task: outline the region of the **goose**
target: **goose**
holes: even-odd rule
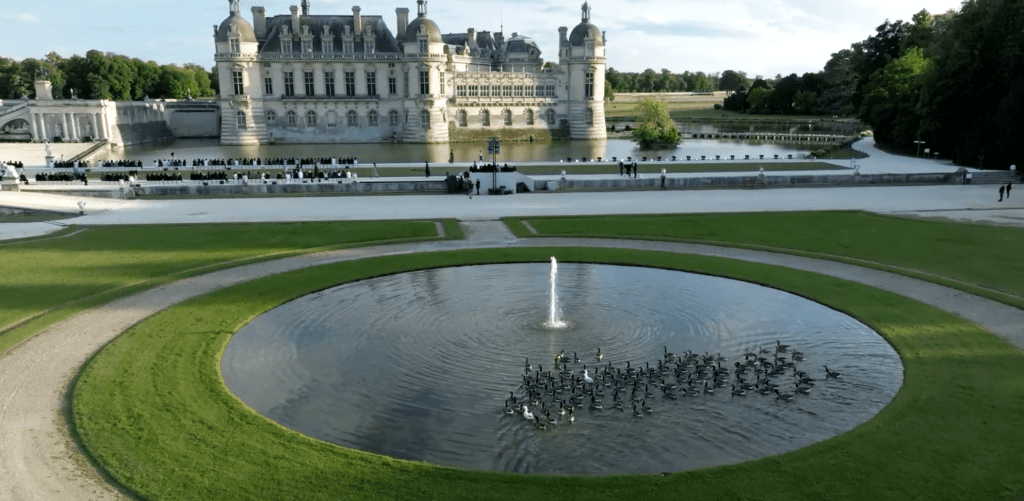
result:
[[[602,360],[604,356],[602,353],[601,348],[599,348],[597,349],[596,358],[599,362],[600,361]]]
[[[569,410],[569,415],[568,419],[570,423],[574,422],[575,418],[573,413],[573,409],[571,407]]]
[[[577,352],[574,352],[573,363],[575,364],[579,364],[580,362],[580,360],[577,355]]]
[[[675,358],[675,354],[668,352],[667,347],[668,346],[663,346],[664,351],[663,358],[666,360],[670,361],[674,359]]]
[[[532,370],[532,366],[530,363],[528,358],[527,357],[524,366],[524,372],[529,372]]]
[[[788,345],[783,345],[778,339],[777,342],[776,352],[786,352],[790,346]]]
[[[642,419],[644,416],[642,412],[638,411],[636,404],[633,404],[633,417]]]
[[[788,394],[780,393],[777,389],[773,391],[777,394],[776,399],[782,401],[787,402],[792,400],[793,399],[793,395],[792,394]]]
[[[705,381],[704,384],[704,392],[709,394],[713,394],[715,390],[714,387],[709,386],[707,381]]]
[[[735,396],[745,396],[746,394],[744,390],[740,389],[739,389],[734,385],[732,385],[732,395]]]
[[[535,425],[538,429],[545,430],[546,428],[546,423],[542,422],[538,416],[534,416],[534,421]]]
[[[535,416],[529,411],[527,406],[523,404],[522,408],[522,412],[524,419],[528,420],[532,420]]]
[[[564,403],[561,401],[559,401],[559,409],[558,413],[560,416],[564,416],[566,413],[566,411],[564,407]]]
[[[842,377],[842,373],[834,371],[829,370],[827,366],[822,366],[826,369],[827,377],[834,378],[840,378]]]
[[[648,405],[647,405],[645,400],[641,401],[641,408],[644,412],[649,413],[653,413],[653,408]]]
[[[794,384],[796,390],[798,393],[806,395],[810,393],[811,389],[811,387],[805,386],[800,386],[798,382]]]
[[[586,383],[593,383],[593,379],[589,376],[588,371],[589,370],[585,369],[583,371],[583,381]]]
[[[603,408],[603,404],[598,400],[596,400],[596,398],[592,396],[591,399],[591,407],[596,410],[602,410]]]

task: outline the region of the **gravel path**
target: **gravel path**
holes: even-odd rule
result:
[[[822,260],[764,252],[680,243],[589,239],[515,239],[495,221],[464,222],[470,240],[371,247],[307,255],[220,271],[161,286],[87,311],[55,325],[0,357],[0,500],[48,500],[129,499],[92,467],[67,433],[68,388],[81,366],[99,349],[130,326],[163,309],[191,297],[251,279],[320,264],[383,255],[454,249],[547,246],[589,246],[653,250],[718,256],[803,269],[871,285],[922,301],[971,320],[1024,349],[1024,311],[937,285],[884,272]]]

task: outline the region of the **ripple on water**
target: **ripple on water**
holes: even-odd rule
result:
[[[548,264],[489,265],[420,271],[347,284],[300,298],[256,318],[233,338],[224,354],[222,369],[228,388],[258,412],[290,428],[333,443],[391,456],[471,469],[572,474],[660,473],[734,463],[793,450],[841,433],[870,418],[889,402],[902,383],[902,367],[892,347],[862,323],[821,305],[781,291],[727,279],[647,268],[559,263],[558,292],[562,315],[571,324],[565,329],[545,329],[548,311]],[[629,400],[621,413],[612,406],[611,389],[604,398],[605,409],[576,408],[576,422],[538,430],[520,416],[503,414],[504,401],[521,384],[525,357],[536,368],[554,369],[554,355],[561,350],[582,360],[571,368],[581,375],[584,362],[592,375],[599,364],[617,367],[655,365],[665,351],[722,354],[729,369],[749,351],[773,353],[777,339],[808,354],[798,366],[819,380],[811,392],[786,403],[755,393],[733,398],[727,386],[714,394],[668,400],[658,396],[646,399],[655,412],[635,420]],[[826,380],[823,365],[844,373],[844,378]],[[600,363],[594,357],[599,347],[606,357]]]

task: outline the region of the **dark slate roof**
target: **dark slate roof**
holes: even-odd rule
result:
[[[530,53],[532,49],[538,56],[541,52],[533,39],[527,37],[517,36],[509,39],[506,49],[506,53]]]
[[[310,32],[313,36],[313,53],[317,54],[322,52],[321,34],[325,25],[330,26],[335,45],[333,53],[340,54],[342,50],[342,37],[346,26],[352,27],[354,35],[354,16],[309,15],[300,17],[300,26],[309,26]],[[375,53],[393,53],[400,52],[397,40],[390,31],[382,16],[361,16],[363,26],[372,26],[375,37]],[[260,53],[279,53],[281,45],[280,41],[281,27],[286,26],[291,30],[291,15],[280,15],[266,18],[268,37],[260,49]],[[354,49],[355,53],[359,54],[363,53],[362,43],[356,42]],[[295,47],[294,51],[299,52],[299,47]]]
[[[596,25],[589,22],[582,22],[573,29],[569,37],[569,43],[574,46],[582,46],[587,35],[589,33],[591,37],[595,39],[595,46],[603,46],[603,35]]]
[[[478,47],[489,50],[496,50],[496,44],[489,31],[476,32],[476,42]],[[461,47],[464,44],[468,45],[469,38],[468,33],[455,33],[453,34],[446,34],[442,35],[443,42],[450,45],[456,45]]]
[[[419,16],[409,23],[406,29],[402,42],[416,42],[418,33],[421,26],[425,28],[427,32],[429,41],[435,43],[442,43],[443,41],[440,30],[435,22],[424,16]]]

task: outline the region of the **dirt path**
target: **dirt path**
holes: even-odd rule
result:
[[[153,314],[183,300],[246,280],[320,264],[383,255],[453,249],[550,246],[594,246],[711,255],[807,270],[859,282],[895,292],[954,313],[980,325],[1024,349],[1024,311],[930,283],[875,270],[821,260],[765,252],[680,243],[587,239],[542,239],[510,240],[494,228],[495,222],[466,223],[469,241],[407,244],[335,251],[240,267],[191,278],[137,294],[82,313],[57,324],[0,357],[0,500],[54,500],[129,499],[90,465],[67,432],[67,391],[77,371],[95,352],[127,328]]]

